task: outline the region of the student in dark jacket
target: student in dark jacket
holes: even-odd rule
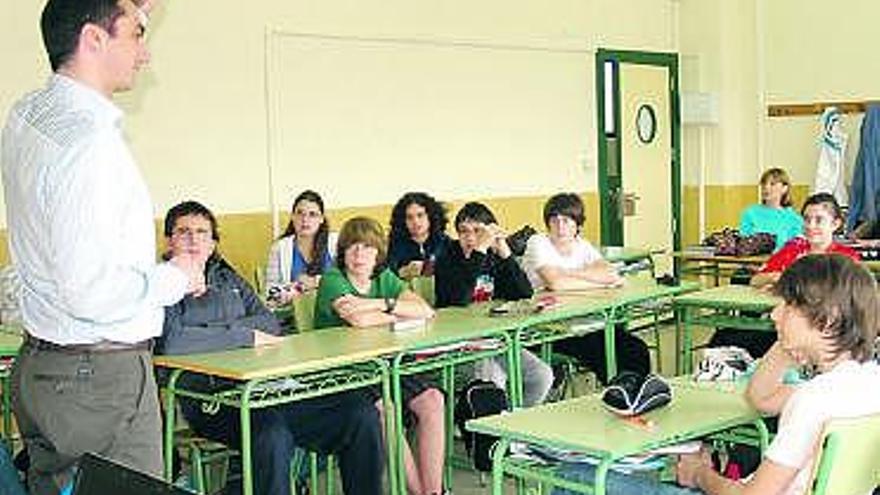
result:
[[[442,203],[424,192],[409,192],[399,199],[393,208],[391,216],[387,259],[388,267],[400,277],[407,280],[421,275],[429,276],[433,274],[433,264],[451,242],[445,232],[448,221],[445,208]]]
[[[510,301],[528,298],[533,294],[532,286],[526,275],[516,261],[506,240],[506,234],[497,224],[496,218],[488,207],[478,202],[469,202],[462,207],[455,217],[455,227],[458,234],[458,242],[451,242],[443,255],[438,258],[435,267],[435,294],[437,307],[462,306],[494,299]],[[524,395],[524,406],[530,406],[543,402],[553,383],[553,369],[529,351],[524,350],[522,356]],[[507,375],[505,359],[494,358],[480,363],[477,367],[478,377],[493,381],[500,387],[505,388]]]
[[[380,424],[376,408],[360,392],[345,392],[254,410],[251,415],[255,493],[270,495],[290,495],[290,461],[297,445],[324,453],[332,453],[339,456],[345,494],[380,494],[382,471],[384,463]],[[214,251],[219,238],[214,214],[200,203],[189,201],[174,206],[166,215],[164,229],[170,255],[189,254],[203,263],[207,287],[204,292],[187,296],[177,304],[167,308],[163,332],[156,348],[159,354],[180,354],[210,352],[250,346],[277,345],[283,341],[278,322],[260,301],[250,286]],[[197,400],[181,398],[181,409],[186,419],[199,435],[240,449],[240,417],[238,409],[222,405],[217,413],[205,412]],[[189,373],[182,376],[179,385],[183,388],[205,392],[214,392],[233,387],[232,381]],[[242,488],[234,481],[232,486],[227,486],[227,493],[237,493]]]

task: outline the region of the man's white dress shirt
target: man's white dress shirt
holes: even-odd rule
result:
[[[157,264],[153,210],[148,190],[125,142],[120,125],[122,112],[102,94],[68,77],[56,74],[50,78],[46,87],[24,97],[12,108],[2,135],[0,150],[11,256],[22,281],[21,307],[23,324],[32,336],[59,344],[87,344],[104,340],[126,343],[139,342],[161,334],[164,306],[176,303],[186,292],[187,280],[184,272],[169,264]]]

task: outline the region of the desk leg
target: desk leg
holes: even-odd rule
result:
[[[693,337],[692,333],[693,327],[691,320],[692,313],[692,309],[686,306],[681,308],[683,339],[683,348],[681,354],[683,362],[682,365],[682,372],[685,374],[691,374],[693,371]],[[698,308],[693,308],[693,310],[698,310]]]
[[[254,495],[253,480],[252,451],[251,438],[250,407],[250,395],[255,382],[250,381],[245,384],[243,389],[240,410],[241,434],[241,453],[242,475],[242,491],[243,495]]]
[[[164,397],[165,429],[164,440],[164,464],[165,478],[169,483],[173,483],[173,467],[174,445],[174,439],[176,412],[176,401],[175,397],[176,391],[176,383],[183,370],[173,370],[170,376],[168,384],[165,388],[163,393]]]
[[[763,457],[766,451],[769,444],[769,432],[763,418],[759,418],[754,421],[755,426],[758,431],[759,435],[759,442],[761,455],[763,459]]]
[[[455,369],[454,365],[447,365],[442,368],[442,375],[443,389],[448,394],[444,402],[445,406],[444,423],[445,450],[444,480],[443,482],[445,487],[452,487],[453,465],[454,420],[455,392]]]
[[[607,477],[612,461],[610,458],[606,458],[597,466],[595,478],[595,482],[594,495],[605,495],[607,492]]]
[[[508,386],[510,398],[510,405],[511,409],[522,407],[524,394],[523,388],[522,365],[522,351],[521,330],[517,329],[513,334],[512,338],[508,336],[509,340],[505,342],[507,351],[505,355],[507,361],[508,379]]]
[[[393,419],[393,431],[386,432],[386,442],[394,441],[396,445],[394,449],[396,458],[395,467],[397,479],[397,487],[401,495],[407,493],[406,474],[404,449],[406,448],[405,441],[406,434],[403,417],[402,391],[401,388],[401,361],[403,357],[402,352],[394,357],[391,372],[392,405],[394,410]]]
[[[604,333],[605,352],[607,377],[609,381],[616,376],[617,372],[616,353],[615,324],[616,315],[618,308],[614,307],[606,315]]]
[[[400,491],[398,485],[397,455],[395,450],[397,433],[396,425],[394,424],[395,412],[393,405],[391,378],[391,374],[387,362],[380,359],[375,361],[381,371],[382,382],[381,383],[382,389],[384,426],[386,434],[385,440],[387,461],[389,492],[392,495],[398,495],[405,492]]]
[[[3,438],[12,453],[13,449],[12,428],[12,415],[11,392],[11,370],[3,371],[2,384],[2,394],[3,410],[2,414],[3,428]]]
[[[505,455],[509,447],[510,440],[506,438],[501,438],[496,444],[493,454],[492,475],[492,495],[504,495],[503,490],[503,476],[504,472],[503,465]]]

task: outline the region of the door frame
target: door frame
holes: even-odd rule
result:
[[[612,204],[612,199],[609,193],[612,186],[621,187],[624,171],[622,166],[620,130],[621,126],[621,100],[619,80],[620,70],[615,70],[613,76],[614,119],[617,138],[609,138],[605,132],[605,84],[604,73],[605,63],[611,61],[621,63],[667,67],[669,76],[669,90],[671,134],[671,196],[672,202],[673,250],[680,251],[681,237],[681,135],[678,57],[677,53],[600,49],[596,52],[596,75],[598,174],[600,214],[600,235],[602,245],[623,245],[623,223],[617,215],[619,206]],[[609,177],[609,148],[616,144],[616,153],[613,154],[614,165],[619,172],[616,178]]]

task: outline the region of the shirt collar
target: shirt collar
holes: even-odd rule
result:
[[[49,86],[54,90],[64,92],[69,95],[74,106],[86,109],[94,113],[100,120],[105,121],[115,126],[120,126],[123,113],[112,101],[96,90],[68,76],[61,74],[55,73],[50,77]]]

